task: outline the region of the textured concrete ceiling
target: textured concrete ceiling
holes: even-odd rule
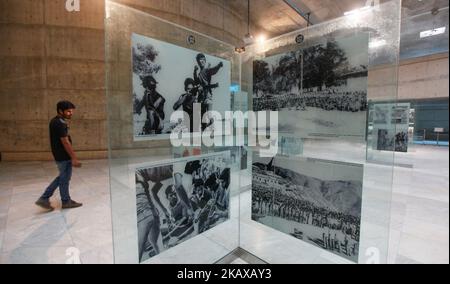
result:
[[[273,37],[295,30],[303,28],[307,26],[306,20],[287,4],[282,0],[250,0],[251,10],[250,16],[251,22],[255,29],[265,31],[269,37]],[[347,11],[363,7],[367,0],[288,0],[303,13],[311,13],[310,21],[314,24],[324,22],[342,16]],[[248,0],[226,0],[227,5],[233,10],[240,14],[242,18],[247,19]],[[384,2],[387,0],[382,0],[379,2]]]
[[[433,8],[436,8],[441,9],[449,6],[449,0],[403,0],[402,4],[403,8],[403,17],[407,17],[411,16],[430,12]]]
[[[448,51],[448,12],[449,0],[403,0],[402,5],[402,57],[413,57],[435,53]],[[268,38],[273,37],[306,27],[307,23],[303,17],[282,0],[250,0],[251,10],[250,8],[251,31],[254,35],[255,31],[264,33]],[[313,24],[317,24],[326,21],[343,16],[345,12],[360,8],[366,5],[367,0],[289,0],[294,6],[304,13],[311,13],[310,19]],[[228,6],[242,17],[242,19],[247,19],[247,11],[248,0],[225,0]],[[446,26],[447,30],[446,34],[439,36],[426,39],[420,39],[419,34],[425,29],[431,29]],[[434,9],[438,9],[437,16],[430,13]],[[389,0],[380,0],[381,4]]]

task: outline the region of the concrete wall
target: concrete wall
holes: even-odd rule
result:
[[[88,1],[89,5],[84,4],[82,13],[72,14],[65,11],[65,0],[0,0],[0,32],[1,38],[0,55],[1,59],[0,72],[0,150],[3,160],[30,159],[47,159],[51,157],[49,154],[48,121],[56,114],[55,103],[62,98],[72,100],[79,108],[72,133],[74,137],[76,149],[80,151],[80,156],[84,158],[104,157],[106,152],[106,119],[104,85],[104,38],[103,25],[104,5],[103,1],[95,0]]]
[[[229,0],[131,0],[113,0],[114,2],[126,5],[187,28],[207,35],[225,42],[238,46],[243,46],[242,39],[247,32],[247,19],[242,16],[231,8]],[[251,30],[257,34],[262,28],[252,24]]]
[[[369,71],[369,97],[374,100],[392,100],[396,95],[398,100],[434,99],[439,98],[449,98],[449,60],[448,53],[444,54],[438,54],[430,56],[405,60],[401,62],[397,72],[396,68],[382,66],[376,67]],[[398,89],[395,79],[398,75]],[[388,84],[385,82],[391,82]]]
[[[104,17],[105,5],[104,0],[81,0],[81,12],[68,13],[65,8],[66,0],[0,0],[0,129],[0,152],[3,160],[42,160],[51,159],[48,135],[48,121],[56,114],[55,105],[58,100],[65,99],[73,101],[78,107],[71,132],[74,139],[74,146],[81,158],[99,158],[106,157],[107,141],[105,85],[104,40]],[[226,1],[198,0],[116,0],[119,2],[150,13],[229,43],[241,45],[240,40],[245,33],[245,21],[227,7]]]
[[[449,98],[449,60],[448,53],[402,61],[399,70],[399,91],[398,96],[399,100],[412,99],[420,99]]]

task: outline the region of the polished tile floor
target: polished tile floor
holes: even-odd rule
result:
[[[0,263],[114,263],[111,217],[108,162],[104,160],[98,161],[85,161],[83,167],[74,171],[71,190],[72,198],[85,204],[82,208],[62,211],[58,193],[51,201],[56,208],[53,212],[45,213],[33,204],[56,174],[56,167],[50,162],[0,163]],[[390,228],[388,245],[389,249],[388,262],[393,263],[449,263],[449,169],[448,148],[422,145],[412,146],[409,154],[395,154],[396,163],[409,166],[397,166],[394,170]],[[257,255],[265,260],[271,260],[276,264],[293,258],[289,254],[293,247],[283,247],[283,243],[272,242],[270,248],[260,246],[253,240],[255,252],[267,253],[267,257]],[[241,223],[240,234],[243,243],[251,236],[262,237],[257,234],[269,234],[271,238],[285,238],[275,234],[269,229],[245,221]],[[241,214],[250,205],[249,192],[244,192],[240,199]],[[292,261],[297,263],[314,262],[327,262],[306,254],[302,260]],[[324,257],[332,263],[336,259]],[[167,258],[173,260],[177,258]]]

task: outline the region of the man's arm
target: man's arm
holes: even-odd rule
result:
[[[187,95],[182,95],[179,99],[174,105],[173,108],[174,110],[178,110],[181,107],[185,100],[186,96]]]
[[[155,109],[158,109],[162,107],[163,108],[165,103],[165,99],[161,96],[160,96],[153,105]]]
[[[174,177],[175,185],[174,187],[177,194],[181,200],[182,204],[187,208],[189,215],[193,215],[193,209],[186,191],[183,185],[182,181],[183,175],[179,173],[175,173]]]
[[[143,107],[144,109],[145,103],[145,96],[146,98],[145,94],[141,101],[138,100],[140,99],[137,99],[138,103],[136,105],[135,113],[139,115],[141,114]]]
[[[156,202],[158,206],[162,209],[165,216],[168,220],[170,220],[170,216],[168,211],[167,209],[162,203],[158,195],[159,192],[163,185],[161,182],[158,182],[154,184],[151,190],[151,196]]]
[[[198,76],[199,67],[196,65],[194,68],[193,77],[196,84],[199,84],[200,82],[200,80]]]
[[[166,101],[161,95],[160,95],[158,99],[155,103],[154,106],[155,106],[155,110],[158,114],[159,115],[161,120],[164,120],[165,118],[164,106]]]
[[[71,157],[72,163],[73,166],[78,168],[82,166],[82,165],[78,160],[76,156],[72,146],[70,142],[68,137],[64,137],[60,138],[62,143],[65,150],[69,155]]]
[[[212,68],[209,68],[208,71],[209,75],[212,76],[217,74],[219,70],[223,67],[223,62],[220,62],[219,64]]]

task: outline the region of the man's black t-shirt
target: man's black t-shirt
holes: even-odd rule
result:
[[[61,138],[68,137],[70,142],[72,143],[71,138],[68,133],[68,126],[66,122],[61,118],[57,116],[51,120],[49,125],[50,135],[51,147],[52,151],[55,161],[66,161],[71,160],[70,156],[66,151],[61,141]]]

